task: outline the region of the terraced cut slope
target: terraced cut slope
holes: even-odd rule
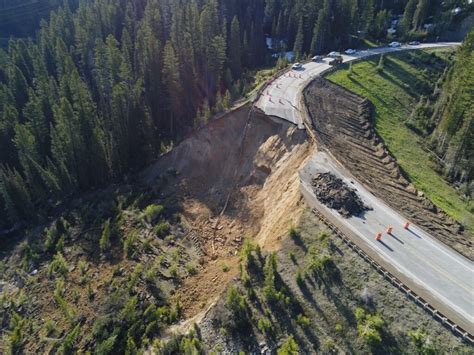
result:
[[[450,216],[463,224],[469,231],[472,237],[474,230],[474,215],[472,211],[472,202],[462,197],[460,192],[447,182],[437,172],[436,159],[428,150],[427,141],[406,126],[405,123],[410,123],[410,116],[421,96],[430,97],[438,80],[446,68],[447,60],[452,53],[450,49],[438,49],[387,54],[384,59],[383,71],[377,71],[379,56],[353,64],[351,75],[347,67],[327,75],[327,79],[369,99],[376,106],[374,127],[403,170],[417,189],[421,190],[435,205],[444,211]]]
[[[375,133],[372,119],[373,115],[373,107],[370,101],[322,78],[316,78],[306,89],[304,93],[305,104],[308,108],[317,137],[319,143],[326,147],[357,179],[365,184],[377,197],[381,198],[394,208],[400,211],[408,218],[440,240],[472,260],[472,242],[467,234],[462,229],[461,225],[453,220],[441,211],[411,184],[403,175],[395,159],[389,152],[379,136]]]

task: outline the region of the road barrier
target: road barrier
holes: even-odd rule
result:
[[[440,312],[413,291],[396,277],[386,270],[345,235],[321,213],[317,209],[312,209],[313,213],[335,233],[346,245],[358,254],[367,262],[374,267],[379,274],[380,274],[393,285],[401,291],[405,293],[407,297],[412,300],[421,307],[435,319],[453,332],[457,336],[470,345],[474,345],[474,336],[467,331],[460,327],[454,322]]]

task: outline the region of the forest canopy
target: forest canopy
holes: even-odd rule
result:
[[[423,32],[423,23],[448,15],[454,2],[415,0],[402,1],[360,0],[127,0],[39,1],[32,4],[4,0],[0,5],[0,16],[7,16],[12,11],[25,14],[22,18],[10,17],[9,25],[3,24],[2,31],[8,26],[11,32],[23,38],[12,39],[0,53],[0,226],[38,217],[36,206],[41,206],[44,214],[79,191],[86,191],[112,181],[118,181],[128,174],[139,170],[163,151],[163,146],[178,139],[205,122],[215,112],[227,107],[245,91],[245,79],[250,71],[270,63],[271,57],[265,42],[265,36],[273,37],[279,49],[293,49],[297,57],[343,48],[352,44],[357,34],[385,41],[392,18],[401,17],[400,35]],[[35,35],[28,33],[35,22],[40,23]],[[60,7],[46,16],[45,12],[61,3]],[[21,30],[24,20],[30,23]],[[7,36],[8,32],[0,32],[0,37]],[[450,23],[452,15],[444,22]]]

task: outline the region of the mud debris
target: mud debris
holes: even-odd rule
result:
[[[365,205],[357,194],[355,189],[348,186],[343,180],[338,178],[331,173],[327,172],[328,173],[319,173],[314,176],[312,180],[312,184],[314,192],[318,200],[330,208],[335,209],[343,216],[347,218],[353,216],[361,215],[363,212],[371,209],[370,207]]]

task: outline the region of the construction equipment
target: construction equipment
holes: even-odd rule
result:
[[[332,60],[329,63],[329,65],[333,66],[337,65],[342,64],[343,60],[343,57],[342,56],[338,56],[336,57]]]

